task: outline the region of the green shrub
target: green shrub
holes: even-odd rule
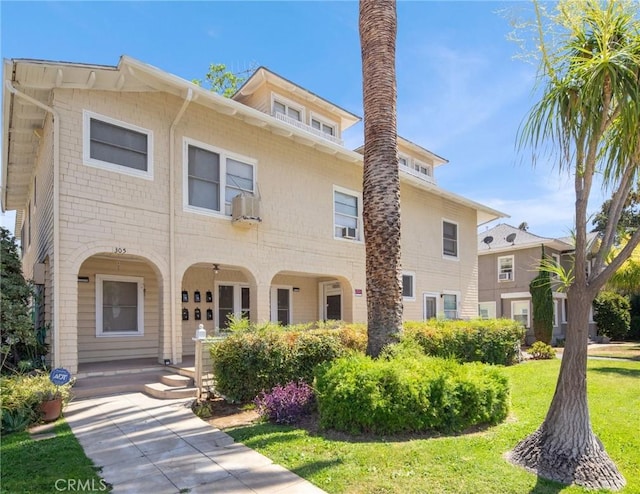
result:
[[[535,341],[529,349],[528,353],[530,354],[533,359],[537,360],[550,359],[554,359],[556,356],[555,350],[549,345],[541,341]]]
[[[478,363],[460,364],[453,360],[428,357],[409,351],[401,350],[388,359],[373,360],[366,356],[354,355],[323,364],[316,369],[316,394],[321,426],[351,433],[367,432],[381,434],[435,431],[456,432],[478,424],[494,424],[506,419],[509,405],[509,388],[507,379],[498,368]]]
[[[253,399],[262,391],[293,381],[312,382],[314,369],[320,363],[337,358],[360,346],[362,338],[357,336],[361,330],[360,326],[351,327],[347,324],[346,329],[298,329],[302,326],[296,326],[297,330],[286,328],[253,328],[247,331],[232,334],[220,342],[212,344],[210,349],[216,390],[228,400],[238,402],[247,402]]]
[[[419,344],[427,355],[446,358],[452,357],[467,362],[477,361],[491,364],[510,365],[520,361],[520,347],[524,337],[525,331],[521,324],[513,320],[507,319],[480,319],[464,321],[458,320],[439,320],[433,319],[428,321],[412,321],[404,323],[403,340],[412,340]]]
[[[614,340],[623,340],[629,331],[630,327],[630,311],[631,307],[628,299],[614,292],[601,291],[593,302],[594,313],[593,318],[597,325],[599,334],[606,336]]]
[[[60,397],[65,405],[70,400],[70,385],[56,386],[49,379],[49,375],[43,371],[28,375],[22,375],[18,374],[13,376],[0,378],[1,416],[2,432],[13,432],[22,430],[28,426],[39,421],[41,417],[40,404],[44,401]]]

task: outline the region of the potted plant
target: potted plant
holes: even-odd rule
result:
[[[64,405],[68,402],[70,395],[70,384],[60,385],[55,385],[49,378],[48,374],[39,374],[35,383],[36,389],[34,390],[39,402],[38,408],[42,415],[43,421],[48,422],[53,421],[60,417]]]

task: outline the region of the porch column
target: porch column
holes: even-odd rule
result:
[[[251,315],[250,319],[252,323],[258,323],[270,321],[271,317],[270,294],[270,282],[261,281],[257,281],[250,284],[250,311]]]

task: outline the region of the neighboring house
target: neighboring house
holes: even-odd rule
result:
[[[17,211],[16,232],[22,243],[24,274],[33,279],[41,291],[35,313],[39,324],[51,324],[51,363],[76,372],[83,363],[148,357],[177,364],[194,352],[193,336],[200,323],[209,331],[226,326],[228,315],[244,316],[253,321],[276,321],[283,324],[332,319],[366,322],[365,259],[362,223],[362,155],[343,146],[342,133],[360,118],[264,68],[259,68],[230,100],[132,58],[122,57],[117,67],[31,60],[4,61],[3,107],[2,208]],[[477,226],[505,215],[438,187],[434,169],[447,161],[408,141],[400,139],[404,318],[419,319],[436,316],[468,319],[477,315]]]
[[[509,318],[520,321],[527,329],[527,343],[535,342],[532,326],[532,307],[529,286],[532,280],[537,276],[542,254],[542,246],[547,257],[566,269],[570,269],[575,248],[571,237],[555,238],[545,238],[506,224],[500,224],[479,234],[478,239],[479,301],[478,308],[480,318]],[[567,295],[561,291],[558,282],[552,285],[554,308],[554,321],[552,342],[565,338],[567,319]],[[591,313],[589,332],[590,337],[596,337],[596,329]],[[597,235],[590,233],[589,241],[591,246]],[[590,264],[585,269],[590,270]]]

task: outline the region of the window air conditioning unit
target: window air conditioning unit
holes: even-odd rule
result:
[[[504,273],[499,273],[499,281],[507,281],[511,280],[511,274],[510,272],[506,272]]]
[[[258,198],[251,194],[242,193],[236,196],[232,199],[231,210],[233,223],[238,223],[249,224],[258,223],[262,221],[260,217],[260,202]]]
[[[356,228],[347,227],[343,227],[341,230],[341,234],[342,238],[349,239],[356,239]]]

